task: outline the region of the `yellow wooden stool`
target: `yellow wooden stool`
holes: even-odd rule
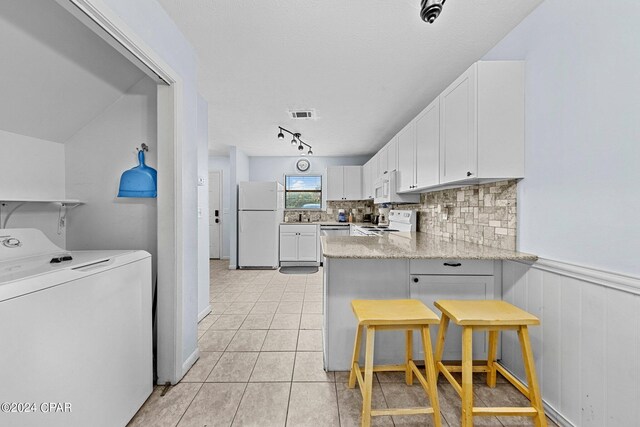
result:
[[[362,419],[361,425],[366,427],[371,426],[371,416],[396,415],[433,414],[435,427],[441,426],[439,405],[435,372],[429,326],[439,322],[437,315],[418,300],[352,300],[352,308],[358,322],[349,381],[349,388],[354,388],[357,379],[363,398]],[[373,372],[404,371],[406,384],[412,385],[414,374],[424,389],[431,403],[431,408],[409,408],[371,409],[372,395]],[[382,365],[374,366],[374,344],[375,332],[379,330],[406,330],[405,364],[395,365]],[[425,360],[426,380],[412,359],[412,341],[414,328],[420,330],[424,348]],[[358,363],[361,345],[362,328],[366,329],[365,368],[361,369]],[[364,372],[364,380],[361,373]]]
[[[462,427],[473,427],[473,416],[524,416],[533,417],[536,426],[543,427],[547,425],[535,370],[535,365],[529,337],[528,325],[540,325],[539,319],[525,311],[504,301],[482,300],[440,300],[435,302],[435,306],[443,312],[438,333],[435,357],[437,377],[441,371],[462,398]],[[487,372],[487,386],[494,388],[496,384],[496,371],[500,373],[531,401],[531,407],[473,407],[473,385],[472,380],[473,372]],[[501,330],[516,330],[519,338],[528,383],[528,387],[512,375],[496,361],[498,334]],[[442,360],[446,332],[450,320],[463,328],[462,339],[462,366],[443,365]],[[487,330],[489,334],[488,354],[486,366],[473,366],[472,353],[472,335],[474,330]],[[462,385],[452,376],[450,372],[462,372]]]

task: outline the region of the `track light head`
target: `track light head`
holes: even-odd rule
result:
[[[296,139],[294,138],[296,137],[292,138],[291,143],[292,145],[296,145],[297,143]]]
[[[444,4],[446,0],[421,0],[421,8],[420,15],[423,21],[430,23],[433,23],[437,19],[441,12]]]
[[[301,143],[298,147],[298,148],[299,151],[303,151],[304,149],[303,145]]]
[[[284,139],[284,135],[281,129],[280,128],[279,134],[278,132],[277,138],[281,140]]]
[[[308,155],[312,155],[313,153],[311,149],[308,150]]]

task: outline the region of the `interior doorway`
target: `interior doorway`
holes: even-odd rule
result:
[[[221,259],[222,251],[222,178],[222,171],[209,171],[209,243],[210,247],[209,254],[209,259]]]

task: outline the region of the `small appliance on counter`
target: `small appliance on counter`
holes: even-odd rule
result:
[[[347,222],[347,217],[344,209],[339,209],[338,212],[338,222]]]
[[[381,205],[383,206],[379,208],[379,214],[378,225],[387,225],[389,224],[389,220],[390,208],[385,205]]]
[[[363,222],[366,223],[371,223],[372,221],[372,214],[368,213],[363,215]]]

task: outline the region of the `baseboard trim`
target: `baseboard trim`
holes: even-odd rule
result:
[[[205,309],[200,312],[198,316],[198,322],[199,322],[211,312],[211,305],[208,305]]]
[[[237,268],[237,266],[235,265],[231,265],[230,263],[229,268],[229,270],[236,270]]]
[[[519,261],[515,261],[529,265],[533,268],[557,274],[609,288],[637,295],[640,295],[640,278],[595,268],[588,267],[544,258],[541,258],[534,263]]]
[[[198,348],[196,348],[192,354],[186,359],[182,366],[182,374],[180,380],[184,377],[189,370],[196,362],[199,359],[200,353]]]

